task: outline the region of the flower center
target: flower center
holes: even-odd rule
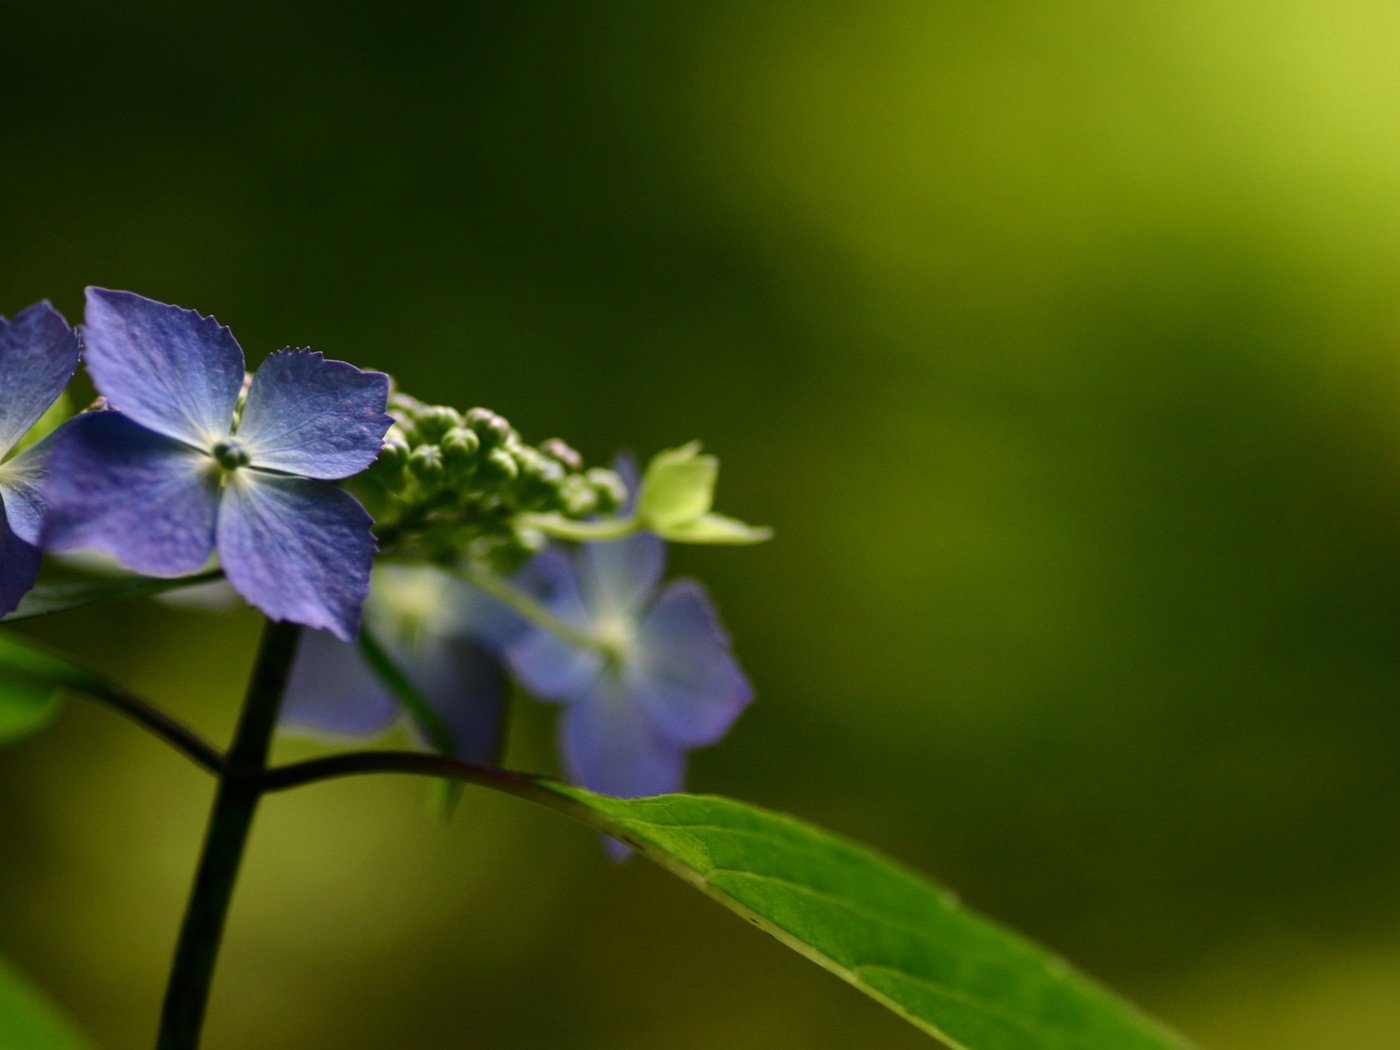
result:
[[[594,626],[594,637],[605,658],[611,663],[620,664],[624,662],[633,644],[633,626],[626,618],[619,616],[608,616],[596,622]]]
[[[224,439],[215,443],[211,450],[212,456],[225,471],[233,471],[250,463],[250,456],[244,447],[234,439]]]

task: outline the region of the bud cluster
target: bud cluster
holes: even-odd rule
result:
[[[462,413],[448,406],[427,405],[397,391],[390,396],[389,411],[396,421],[386,436],[380,458],[356,483],[374,517],[382,546],[409,545],[432,558],[465,555],[507,565],[517,563],[543,545],[543,538],[515,520],[523,513],[550,514],[576,520],[614,513],[628,499],[625,485],[613,470],[584,468],[580,454],[559,438],[529,446],[504,418],[484,407]]]

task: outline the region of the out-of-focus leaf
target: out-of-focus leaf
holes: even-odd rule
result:
[[[4,959],[0,957],[0,1045],[7,1050],[90,1050],[92,1045],[66,1017],[36,989],[17,973]]]
[[[928,1033],[964,1050],[1184,1050],[1187,1042],[1148,1019],[1049,952],[962,907],[951,894],[873,852],[791,818],[722,798],[680,795],[631,800],[613,799],[549,781],[533,783],[563,804],[547,802],[620,839],[801,954],[844,979]]]
[[[101,683],[85,672],[13,635],[0,634],[0,743],[5,743],[33,732],[42,727],[56,711],[58,705],[57,690],[66,687],[89,692],[101,688]]]
[[[220,573],[216,570],[178,578],[119,577],[76,581],[42,582],[25,595],[17,609],[4,618],[4,622],[14,622],[63,612],[91,605],[122,599],[146,597],[209,582],[220,577]]]

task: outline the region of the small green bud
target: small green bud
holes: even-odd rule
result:
[[[484,408],[473,408],[466,413],[465,423],[477,434],[484,448],[494,448],[508,444],[517,439],[518,435],[506,420],[496,413]]]
[[[389,433],[384,440],[376,464],[380,469],[393,474],[399,473],[406,467],[410,451],[408,443],[391,428]]]
[[[455,479],[465,479],[476,467],[481,445],[480,440],[475,432],[464,427],[454,427],[444,434],[440,443],[444,464],[449,474]]]
[[[500,448],[492,448],[481,458],[478,468],[478,476],[486,481],[494,483],[512,483],[520,473],[515,458],[508,452]]]
[[[619,510],[627,501],[629,495],[627,486],[615,471],[603,468],[591,468],[584,476],[595,495],[597,513],[612,514]]]
[[[462,426],[464,420],[457,411],[447,406],[427,406],[417,411],[413,417],[415,428],[424,441],[435,442],[442,438],[448,431]]]
[[[571,472],[577,472],[582,469],[583,463],[581,454],[561,439],[557,438],[550,438],[539,445],[539,451]]]
[[[441,485],[447,477],[441,449],[434,445],[423,445],[413,450],[408,459],[409,470],[425,488],[433,489]]]
[[[563,512],[570,518],[585,518],[597,513],[600,509],[598,492],[583,475],[571,474],[564,478],[560,488],[560,496]]]

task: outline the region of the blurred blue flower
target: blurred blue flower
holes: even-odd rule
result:
[[[40,302],[19,313],[11,322],[0,316],[0,459],[8,455],[60,395],[76,369],[79,357],[79,337],[48,302]],[[39,543],[45,510],[40,487],[50,443],[47,439],[0,464],[0,616],[11,612],[37,579],[40,561]]]
[[[55,443],[44,493],[51,507],[43,542],[54,549],[90,547],[105,551],[134,571],[155,576],[178,576],[200,569],[217,546],[223,570],[237,592],[271,618],[327,629],[347,642],[357,631],[375,549],[369,516],[352,496],[326,482],[351,476],[374,462],[391,419],[385,412],[389,379],[308,350],[285,350],[269,356],[251,382],[239,419],[234,419],[245,377],[243,352],[229,330],[210,317],[128,293],[89,288],[82,336],[87,365],[98,389],[119,412],[91,412],[68,425]]]
[[[591,645],[571,644],[554,633],[535,628],[505,647],[512,672],[536,697],[565,705],[560,727],[560,748],[569,778],[587,788],[614,796],[637,797],[673,792],[682,785],[687,751],[719,740],[752,698],[752,689],[731,652],[729,639],[703,587],[691,580],[675,581],[657,593],[665,562],[665,543],[651,534],[638,534],[623,540],[585,545],[575,556],[554,548],[537,556],[526,569],[522,582],[540,595],[551,612]]]
[[[451,573],[434,565],[385,562],[376,566],[365,611],[365,628],[428,704],[452,741],[451,754],[468,761],[494,763],[499,760],[504,740],[504,714],[507,679],[495,649],[524,627],[513,614]],[[405,714],[403,705],[368,662],[358,646],[339,641],[324,631],[304,633],[283,700],[281,726],[333,737],[354,738],[380,735],[399,722]],[[428,742],[423,728],[410,717],[409,725],[419,739]]]

